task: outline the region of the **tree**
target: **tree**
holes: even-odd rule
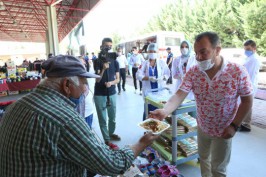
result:
[[[187,40],[193,41],[195,35],[205,31],[214,31],[218,33],[221,38],[223,47],[243,47],[244,40],[248,38],[252,38],[260,44],[259,53],[265,55],[266,51],[266,35],[265,31],[266,27],[266,5],[265,0],[222,0],[218,1],[208,0],[178,0],[162,8],[161,12],[150,21],[145,29],[142,33],[157,31],[173,31],[184,32]]]
[[[245,36],[244,35],[243,41],[250,39],[254,40],[257,44],[258,48],[258,53],[263,56],[266,56],[266,10],[266,5],[265,0],[256,0],[250,3],[246,4],[245,4],[240,8],[240,12],[242,16],[243,24],[243,28]]]

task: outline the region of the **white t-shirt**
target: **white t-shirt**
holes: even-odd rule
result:
[[[126,68],[126,65],[128,65],[128,62],[125,56],[126,55],[120,55],[122,56],[118,56],[116,60],[117,60],[119,64],[119,68],[122,69],[122,68]]]
[[[87,117],[92,114],[93,114],[94,103],[93,100],[93,94],[90,92],[89,92],[85,99],[85,114],[84,112],[85,116],[86,117]]]

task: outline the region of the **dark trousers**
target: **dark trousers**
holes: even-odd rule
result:
[[[87,60],[85,60],[86,64],[86,69],[88,73],[90,69],[89,61]]]
[[[137,82],[136,73],[138,70],[138,68],[132,68],[132,72],[134,84],[135,89],[137,90]],[[142,90],[142,83],[143,82],[139,81],[140,91]]]
[[[121,92],[121,80],[122,82],[122,86],[123,90],[125,90],[126,76],[126,69],[124,68],[120,68],[120,80],[118,84],[117,83],[118,91],[119,92]]]
[[[168,80],[167,79],[167,84],[172,84],[172,78],[171,67],[169,65],[170,75],[170,76]]]

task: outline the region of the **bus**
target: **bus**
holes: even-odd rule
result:
[[[139,53],[142,53],[144,58],[148,57],[147,56],[147,47],[149,43],[157,43],[158,45],[160,59],[162,59],[166,61],[167,55],[167,51],[165,50],[169,47],[170,47],[173,54],[174,54],[174,58],[181,54],[180,53],[180,44],[185,38],[184,33],[180,32],[166,31],[162,31],[160,32],[156,32],[146,35],[141,36],[127,41],[123,41],[116,46],[119,47],[123,49],[123,53],[127,55],[130,51],[131,51],[132,47],[137,47],[139,51]]]

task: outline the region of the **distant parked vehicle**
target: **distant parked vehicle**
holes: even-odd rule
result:
[[[224,57],[226,60],[243,65],[245,61],[246,56],[244,54],[244,49],[238,48],[222,48],[221,53],[220,51],[220,55]]]
[[[220,53],[220,55],[224,57],[226,60],[243,65],[245,62],[246,56],[244,54],[244,49],[240,48],[223,48]],[[261,64],[260,71],[266,71],[266,57],[259,57]]]

